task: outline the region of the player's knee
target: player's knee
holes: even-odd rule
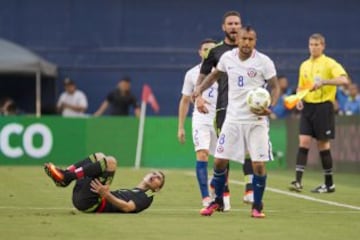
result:
[[[218,170],[225,169],[227,168],[228,164],[229,161],[225,159],[215,158],[214,161],[214,169]]]
[[[112,156],[106,156],[105,159],[106,161],[107,171],[111,171],[111,172],[116,170],[117,166],[117,160]]]
[[[99,159],[103,159],[107,156],[105,154],[101,152],[98,152],[94,154],[96,161],[101,160]]]
[[[253,161],[252,165],[254,174],[262,176],[266,175],[266,171],[265,164],[264,162]]]
[[[320,140],[318,140],[317,143],[318,149],[319,151],[328,150],[330,149],[330,141],[324,140],[326,141]]]
[[[208,156],[209,154],[207,150],[198,150],[196,153],[197,160],[207,161],[208,160]]]
[[[308,136],[300,136],[299,139],[299,146],[305,148],[310,148],[312,138]]]

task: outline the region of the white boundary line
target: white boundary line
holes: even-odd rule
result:
[[[69,211],[73,210],[78,211],[74,208],[68,207],[45,207],[27,206],[0,206],[0,211],[1,209],[10,210],[51,210],[58,211],[69,210]]]
[[[268,191],[293,197],[321,203],[326,204],[333,206],[335,206],[352,209],[360,211],[360,206],[350,205],[332,201],[324,200],[297,193],[294,193],[266,186],[266,191]],[[234,184],[241,185],[245,185],[245,183],[240,181],[234,180],[229,180],[229,182]],[[187,173],[184,174],[188,175],[195,176],[195,174],[187,172]]]
[[[266,191],[268,191],[281,194],[298,198],[316,202],[322,203],[334,206],[342,207],[351,209],[358,210],[360,211],[360,207],[358,206],[350,205],[332,201],[324,200],[313,197],[308,196],[306,195],[295,193],[290,192],[274,188],[266,186]],[[240,185],[244,185],[244,183],[239,181],[234,180],[230,180],[230,182],[236,184]]]
[[[360,213],[360,207],[358,206],[346,204],[341,203],[332,201],[324,200],[302,194],[294,193],[278,189],[266,186],[266,191],[268,191],[293,197],[310,201],[317,202],[329,205],[356,210],[351,212],[347,211],[342,211],[339,212],[355,213]],[[60,210],[69,210],[69,211],[73,210],[78,211],[74,208],[68,207],[38,207],[26,206],[22,207],[16,206],[0,206],[0,209],[21,210],[55,210],[53,211]],[[152,209],[152,211],[160,211],[158,212],[165,211],[195,211],[195,209],[189,209],[179,208],[177,209]],[[329,213],[334,214],[340,211],[305,211],[307,213]],[[231,183],[239,185],[245,185],[245,183],[240,181],[234,180],[229,180]],[[195,174],[193,173],[186,172],[185,175],[195,176]],[[242,209],[236,210],[232,209],[232,211],[243,211]],[[273,212],[277,212],[274,209]]]

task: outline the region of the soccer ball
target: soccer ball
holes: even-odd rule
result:
[[[249,107],[253,110],[262,110],[269,107],[271,102],[271,98],[269,93],[266,89],[262,88],[258,87],[260,88],[256,88],[249,91],[246,98],[246,102]]]

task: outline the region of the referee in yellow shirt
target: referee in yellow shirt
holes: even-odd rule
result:
[[[296,176],[295,181],[291,182],[290,190],[301,192],[303,188],[302,183],[302,176],[307,162],[308,154],[312,138],[316,138],[324,173],[325,183],[310,191],[314,193],[330,193],[335,192],[335,185],[333,181],[332,158],[330,150],[330,139],[334,139],[335,135],[335,116],[333,103],[335,100],[336,89],[337,85],[343,85],[349,83],[346,71],[338,62],[324,54],[325,44],[325,37],[318,33],[310,35],[309,42],[309,46],[310,58],[304,61],[300,66],[299,75],[298,90],[310,88],[310,92],[304,97],[303,101],[299,101],[297,105],[297,109],[302,111],[300,121],[299,146],[296,163]]]

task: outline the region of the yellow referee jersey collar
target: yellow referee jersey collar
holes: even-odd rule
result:
[[[314,61],[319,61],[325,58],[327,56],[325,54],[321,54],[319,57],[315,58],[314,58],[310,56],[309,60]]]

